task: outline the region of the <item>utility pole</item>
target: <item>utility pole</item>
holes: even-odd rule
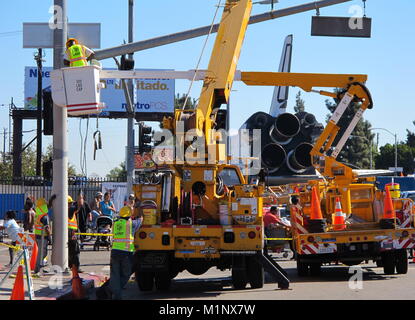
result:
[[[132,110],[128,110],[130,108],[127,108],[128,122],[127,127],[127,156],[126,160],[127,182],[127,192],[130,193],[132,192],[133,181],[134,159],[134,115],[135,111],[134,86],[134,81],[129,79],[128,84],[128,89],[130,93]],[[128,36],[128,42],[131,43],[134,41],[134,0],[128,0]],[[130,59],[134,58],[132,53],[128,55],[129,60]]]
[[[36,56],[35,54],[35,58],[37,65],[37,76],[38,80],[37,101],[37,142],[36,163],[36,176],[41,176],[41,166],[42,144],[42,81],[42,48],[39,48]]]
[[[7,132],[7,128],[4,128],[3,135],[3,163],[7,162],[6,161],[6,140]]]
[[[68,268],[68,207],[67,203],[68,189],[68,163],[67,154],[68,150],[67,141],[67,110],[54,104],[53,107],[54,126],[53,145],[53,192],[57,197],[53,205],[54,216],[53,227],[53,233],[54,237],[52,253],[52,264],[60,267],[66,272]],[[54,0],[54,5],[61,9],[62,16],[58,16],[56,23],[57,28],[54,29],[54,34],[53,38],[54,44],[54,69],[59,69],[63,67],[63,60],[65,49],[65,45],[67,38],[67,0]]]

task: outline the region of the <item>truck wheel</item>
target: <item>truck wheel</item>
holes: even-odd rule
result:
[[[375,262],[377,267],[383,267],[383,263],[382,260],[376,260]]]
[[[239,269],[232,268],[232,283],[235,289],[239,290],[244,289],[245,289],[246,286],[248,281],[247,278],[247,274],[245,269]]]
[[[387,275],[389,275],[394,274],[395,270],[395,256],[393,252],[387,252],[389,251],[385,252],[384,252],[382,256],[382,262],[384,270],[384,274]]]
[[[170,289],[171,283],[171,278],[169,272],[161,272],[155,274],[155,286],[157,290],[162,291],[166,291]]]
[[[310,266],[310,272],[311,276],[319,276],[321,272],[321,263],[317,262],[315,263],[311,263]]]
[[[298,276],[303,277],[308,276],[309,266],[308,264],[301,261],[300,257],[298,257],[297,260],[297,270]]]
[[[248,280],[252,289],[261,288],[263,287],[264,283],[264,271],[263,267],[255,258],[251,257],[247,257],[246,261],[247,265],[247,272]]]
[[[396,270],[398,274],[406,274],[408,271],[408,263],[407,250],[405,249],[395,250],[395,256]]]
[[[154,281],[154,273],[150,272],[140,272],[136,271],[135,273],[136,281],[140,290],[143,291],[150,291],[153,289]]]

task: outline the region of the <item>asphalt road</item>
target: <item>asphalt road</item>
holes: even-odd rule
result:
[[[245,290],[233,290],[230,279],[230,271],[222,272],[212,267],[206,274],[199,276],[194,276],[186,272],[181,273],[173,280],[171,289],[167,292],[140,292],[134,280],[130,280],[124,292],[124,299],[133,300],[174,300],[183,299],[196,300],[201,299],[224,300],[250,300],[254,299],[263,300],[322,300],[326,299],[343,300],[359,300],[366,299],[375,300],[392,299],[407,300],[415,298],[415,263],[410,263],[408,273],[404,275],[384,275],[383,270],[372,263],[360,265],[362,269],[362,277],[361,288],[357,287],[356,282],[351,282],[356,286],[349,288],[349,280],[351,275],[347,266],[323,266],[321,275],[317,277],[297,277],[295,262],[282,258],[279,254],[277,260],[287,272],[291,282],[289,290],[281,290],[277,288],[277,284],[268,282],[260,289],[250,289],[249,284]],[[109,264],[110,252],[105,249],[98,252],[92,250],[92,246],[81,252],[81,269],[87,273],[109,276],[110,269]],[[8,256],[7,249],[0,247],[0,264],[7,264]]]
[[[140,292],[136,284],[130,281],[124,293],[125,299],[134,300],[149,300],[153,299],[166,300],[188,299],[193,300],[205,299],[214,300],[314,300],[357,300],[368,299],[372,300],[395,299],[406,300],[415,298],[415,263],[410,263],[408,274],[387,276],[383,274],[383,268],[378,268],[374,263],[362,264],[362,276],[361,289],[356,281],[352,281],[351,289],[349,285],[349,280],[355,273],[349,274],[349,266],[323,266],[321,275],[317,277],[298,277],[295,262],[284,259],[278,259],[282,267],[287,271],[291,284],[288,290],[279,290],[276,283],[266,283],[262,289],[250,289],[249,284],[245,290],[234,290],[230,281],[230,271],[222,272],[213,268],[201,276],[194,276],[186,272],[182,273],[174,280],[170,292]]]

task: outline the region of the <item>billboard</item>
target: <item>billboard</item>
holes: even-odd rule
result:
[[[175,79],[134,79],[135,111],[143,113],[174,113],[175,86]],[[101,101],[105,103],[106,107],[100,115],[108,115],[109,112],[126,112],[126,107],[125,96],[119,79],[106,79],[106,88],[101,91]],[[33,110],[37,109],[37,67],[25,67],[24,100],[24,109]],[[50,67],[44,67],[42,72],[43,84],[43,89],[47,88],[51,86],[50,72],[54,69]],[[140,70],[155,70],[153,69],[137,69]],[[109,68],[105,70],[116,70]]]

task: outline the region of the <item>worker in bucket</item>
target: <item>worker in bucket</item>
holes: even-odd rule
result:
[[[110,289],[112,293],[112,298],[115,300],[122,300],[122,290],[129,280],[132,273],[132,262],[134,250],[134,235],[140,226],[140,221],[131,219],[132,211],[131,207],[125,206],[119,211],[120,218],[114,222],[113,233],[113,241],[110,262]]]
[[[88,66],[88,61],[92,60],[94,53],[91,49],[79,43],[77,39],[73,38],[69,38],[66,43],[66,49],[65,56],[64,65],[72,67],[79,67]]]

